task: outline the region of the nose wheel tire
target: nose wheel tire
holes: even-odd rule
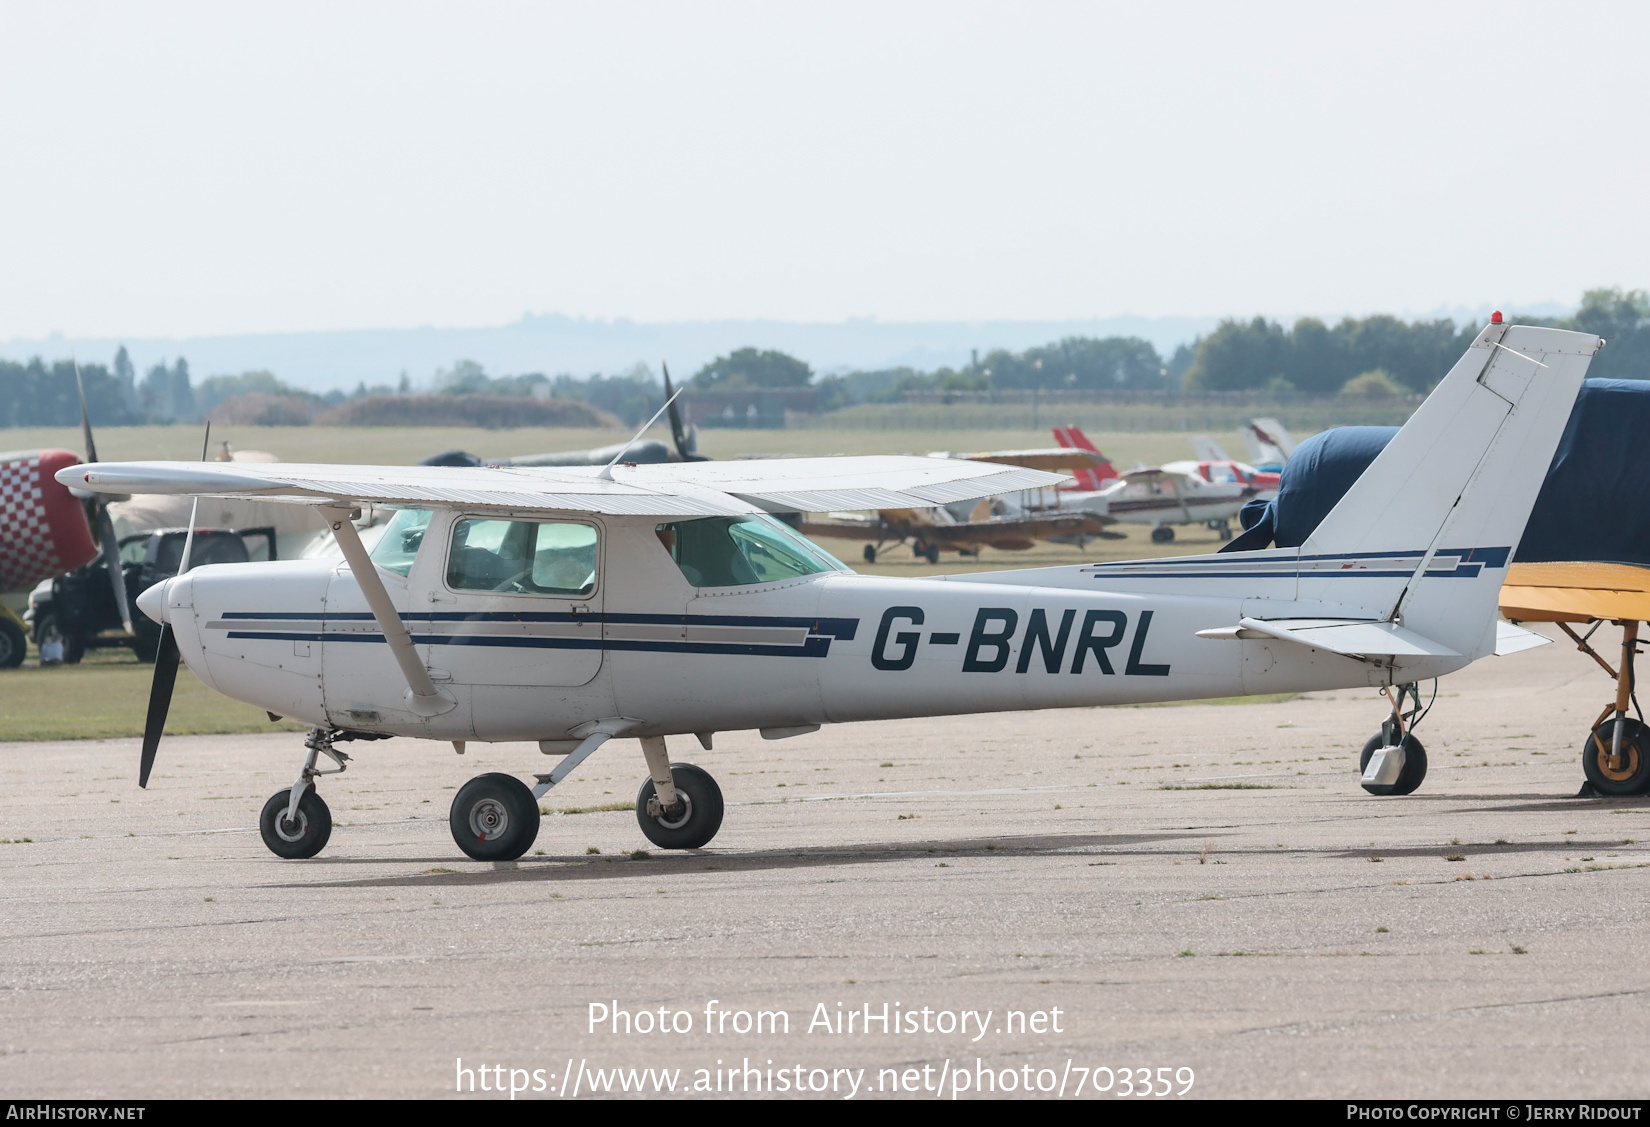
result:
[[[671,777],[678,796],[677,804],[654,815],[648,811],[656,792],[652,778],[645,781],[638,794],[636,809],[641,830],[653,844],[666,849],[689,849],[702,847],[713,839],[721,824],[724,812],[723,796],[713,777],[702,769],[690,764],[672,764]]]
[[[1582,745],[1582,760],[1585,776],[1598,793],[1609,795],[1637,795],[1650,791],[1650,732],[1643,723],[1631,718],[1625,720],[1620,757],[1612,757],[1616,720],[1612,718],[1600,723],[1594,731],[1597,743],[1591,734]]]
[[[1428,767],[1425,749],[1418,739],[1407,734],[1401,743],[1405,758],[1397,780],[1391,784],[1363,784],[1363,788],[1371,794],[1382,796],[1396,796],[1407,795],[1419,788],[1426,775]],[[1385,734],[1376,734],[1363,746],[1359,761],[1360,776],[1375,752],[1389,743]]]
[[[487,861],[516,860],[532,846],[540,827],[539,807],[529,788],[515,777],[500,773],[489,773],[470,780],[455,794],[450,813],[450,826],[456,845],[473,859]]]
[[[288,821],[287,814],[290,803],[290,787],[271,796],[262,809],[259,821],[260,833],[265,844],[274,854],[285,859],[306,859],[317,855],[328,842],[333,824],[328,806],[311,785],[300,799],[295,820]]]

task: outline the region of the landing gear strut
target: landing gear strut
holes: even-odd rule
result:
[[[305,739],[307,755],[298,779],[290,788],[276,793],[266,802],[259,819],[260,834],[266,846],[278,856],[287,859],[306,859],[317,855],[330,839],[332,820],[328,806],[315,790],[314,781],[320,776],[344,772],[350,756],[332,746],[340,734],[332,729],[314,728]],[[319,754],[325,754],[339,765],[334,769],[316,769]]]
[[[657,846],[668,849],[689,849],[702,847],[715,837],[723,818],[724,802],[719,787],[709,773],[691,764],[670,764],[663,737],[644,737],[641,742],[651,775],[638,792],[636,808],[638,821],[644,835]]]
[[[1428,768],[1425,748],[1411,732],[1430,708],[1430,702],[1424,709],[1420,704],[1416,684],[1397,685],[1395,694],[1388,686],[1381,689],[1392,704],[1392,716],[1381,725],[1381,731],[1367,742],[1361,752],[1359,764],[1362,787],[1371,794],[1385,796],[1410,794],[1420,787]],[[1410,703],[1407,711],[1405,705],[1406,695]],[[1436,700],[1436,682],[1432,696]]]
[[[1650,792],[1650,731],[1642,720],[1628,717],[1629,708],[1638,711],[1635,693],[1635,660],[1638,643],[1638,621],[1620,621],[1623,631],[1622,654],[1619,672],[1614,669],[1587,644],[1592,632],[1580,637],[1561,620],[1558,626],[1602,666],[1617,682],[1616,699],[1601,712],[1582,748],[1582,760],[1585,777],[1595,793],[1607,795],[1635,795]]]

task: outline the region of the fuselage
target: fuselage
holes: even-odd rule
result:
[[[1345,615],[1349,608],[1293,604],[1293,580],[1255,583],[1240,597],[1229,582],[1151,580],[1097,565],[939,579],[901,579],[830,570],[779,581],[698,587],[667,550],[653,519],[582,517],[564,525],[592,530],[598,553],[588,590],[569,597],[463,589],[452,584],[458,513],[436,512],[403,575],[379,571],[432,679],[456,702],[435,716],[415,713],[384,637],[348,567],[324,560],[199,568],[168,583],[161,594],[184,660],[204,681],[226,695],[315,725],[450,740],[566,740],[579,725],[611,717],[634,720],[634,735],[792,728],[843,721],[1204,698],[1386,683],[1388,667],[1272,640],[1204,640],[1196,631],[1235,625],[1243,615]],[[1434,675],[1466,662],[1433,658],[1404,670],[1404,679]]]

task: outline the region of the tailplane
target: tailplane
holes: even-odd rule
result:
[[[1305,602],[1344,603],[1355,590],[1357,603],[1385,621],[1397,624],[1472,658],[1495,652],[1495,605],[1508,560],[1515,551],[1591,359],[1603,341],[1591,334],[1492,323],[1483,330],[1460,360],[1300,548],[1298,598]],[[1344,581],[1351,573],[1361,580],[1350,589]]]

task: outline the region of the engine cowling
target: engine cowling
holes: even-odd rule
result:
[[[58,471],[81,462],[79,456],[65,449],[0,453],[0,590],[28,589],[44,579],[71,571],[92,561],[98,551],[81,502],[54,477]]]

